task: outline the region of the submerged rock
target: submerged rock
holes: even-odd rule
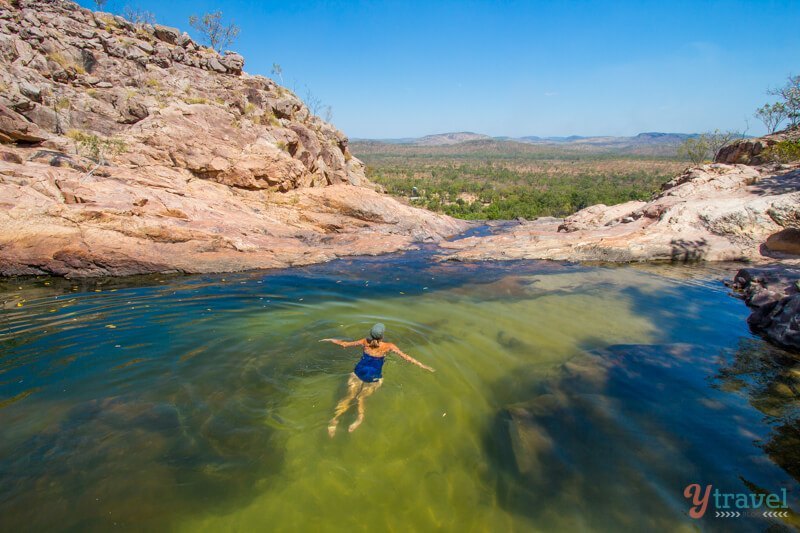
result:
[[[783,425],[772,435],[762,422],[765,396],[773,397],[770,386],[788,377],[786,373],[764,373],[762,368],[751,366],[760,347],[747,345],[728,358],[702,346],[682,344],[660,345],[617,345],[576,356],[541,384],[533,386],[525,399],[499,410],[487,438],[487,455],[500,503],[509,510],[527,516],[543,530],[577,530],[588,524],[595,530],[617,530],[623,522],[628,530],[679,530],[683,526],[716,529],[713,511],[697,522],[686,515],[690,503],[683,496],[684,486],[707,479],[730,490],[751,491],[747,478],[754,468],[767,483],[785,482],[784,472],[798,479],[796,460],[797,427],[796,412],[791,406],[796,394],[775,401],[768,412]],[[768,522],[757,513],[738,520],[748,530],[762,530]],[[751,461],[758,456],[771,459],[753,465]],[[756,408],[742,407],[742,395]],[[562,512],[572,506],[580,507],[580,513]],[[789,385],[797,387],[796,376]],[[735,395],[726,391],[735,386]],[[752,363],[742,368],[742,360]]]

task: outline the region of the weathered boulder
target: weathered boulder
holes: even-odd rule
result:
[[[794,227],[784,229],[768,237],[765,244],[770,251],[796,255],[800,255],[800,228]]]
[[[770,342],[787,349],[800,351],[800,269],[776,266],[761,268],[747,268],[739,270],[733,280],[732,287],[742,293],[745,303],[753,310],[747,321],[753,331],[764,336]]]
[[[169,44],[177,44],[180,37],[182,33],[178,29],[161,25],[155,25],[153,28],[153,33],[156,38]]]
[[[800,140],[800,127],[795,127],[759,138],[738,140],[722,148],[717,155],[715,161],[719,163],[732,164],[760,165],[768,162],[765,158],[765,152],[769,147],[786,140],[795,141]]]
[[[243,56],[237,53],[231,52],[226,52],[225,56],[219,60],[222,65],[226,68],[228,72],[232,73],[237,75],[242,73],[245,61]]]
[[[20,93],[32,100],[37,102],[41,102],[41,90],[36,86],[26,81],[21,81],[18,86]]]
[[[280,118],[291,118],[294,112],[300,109],[300,103],[298,99],[289,95],[281,97],[274,101],[272,108],[273,113]]]
[[[48,135],[40,129],[38,125],[29,121],[23,116],[8,108],[0,104],[0,142],[9,143],[23,142],[24,143],[38,143],[47,139]]]
[[[756,165],[764,163],[763,156],[763,152],[770,146],[778,142],[767,138],[762,138],[758,139],[746,139],[740,140],[722,148],[717,155],[715,161],[719,163]]]
[[[210,57],[206,59],[206,64],[209,70],[212,70],[219,73],[226,73],[227,71],[226,67],[221,64],[220,60],[216,57]]]

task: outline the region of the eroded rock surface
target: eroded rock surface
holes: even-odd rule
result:
[[[475,237],[444,243],[444,257],[457,260],[508,259],[542,259],[634,262],[661,260],[684,261],[706,260],[719,261],[757,261],[781,259],[791,262],[800,258],[787,252],[788,247],[772,251],[764,244],[770,236],[800,226],[800,164],[757,167],[741,165],[712,164],[689,169],[663,186],[662,191],[649,202],[631,202],[615,206],[591,206],[561,221],[536,221],[510,226],[492,235]]]
[[[241,189],[191,175],[185,169],[154,166],[145,171],[114,167],[88,176],[82,169],[92,163],[73,160],[55,167],[43,162],[9,163],[0,160],[0,272],[7,275],[48,273],[75,276],[125,275],[160,271],[215,272],[319,263],[344,255],[373,255],[403,249],[420,242],[434,242],[464,229],[465,223],[401,204],[389,197],[369,189],[342,184],[318,188],[300,188],[284,193],[261,189]]]
[[[800,351],[800,268],[789,268],[781,266],[774,266],[766,268],[746,268],[739,271],[734,278],[732,286],[743,294],[745,303],[753,310],[748,319],[748,323],[753,331],[762,335],[768,340],[779,346],[796,351]]]
[[[436,241],[465,229],[468,224],[404,205],[380,193],[365,177],[363,164],[349,152],[347,136],[312,113],[294,94],[265,77],[243,74],[244,58],[232,52],[221,56],[173,27],[133,23],[112,14],[94,13],[68,1],[36,0],[0,1],[0,143],[0,275],[49,273],[73,276],[119,275],[161,271],[207,272],[313,263],[342,255],[383,253],[405,248],[417,242]]]
[[[743,164],[756,165],[768,163],[765,151],[770,147],[782,141],[791,141],[796,142],[800,141],[800,127],[794,128],[757,138],[749,139],[742,139],[734,142],[729,145],[722,148],[717,155],[716,162],[730,164]]]

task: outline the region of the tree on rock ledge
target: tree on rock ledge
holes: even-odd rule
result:
[[[781,104],[785,107],[786,117],[789,121],[789,126],[793,128],[800,125],[800,75],[789,76],[784,86],[779,88],[768,91],[768,94],[774,95],[782,99]]]
[[[240,28],[233,23],[223,25],[222,20],[223,15],[221,11],[203,14],[202,19],[195,15],[190,16],[189,21],[190,25],[202,34],[208,44],[219,53],[231,45],[239,36]]]
[[[754,116],[759,119],[765,126],[769,134],[770,133],[774,133],[779,125],[787,116],[787,111],[785,105],[779,102],[771,104],[766,104],[762,107],[757,109]]]

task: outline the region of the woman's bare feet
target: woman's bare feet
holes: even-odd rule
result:
[[[333,438],[335,435],[338,423],[338,422],[339,421],[335,422],[332,421],[329,425],[327,429],[328,431],[329,437]]]
[[[360,426],[363,421],[363,416],[359,416],[349,427],[347,431],[352,432]]]

